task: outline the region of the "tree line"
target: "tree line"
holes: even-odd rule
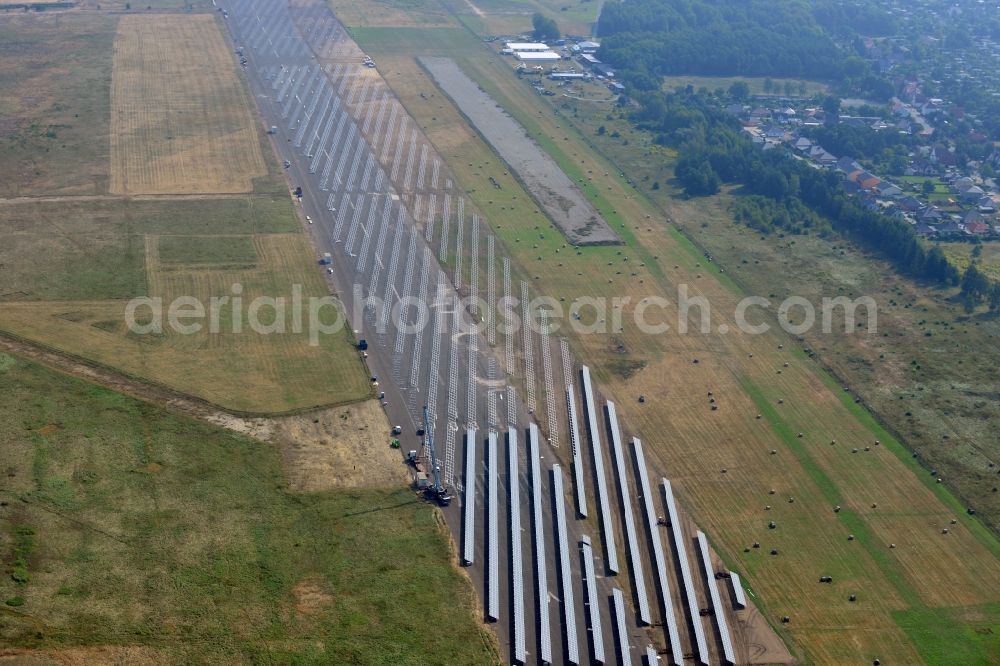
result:
[[[677,148],[680,155],[675,167],[675,176],[688,195],[697,196],[715,194],[723,183],[740,183],[752,197],[738,203],[734,211],[739,221],[767,233],[777,228],[792,234],[814,233],[823,235],[835,230],[885,257],[903,274],[945,285],[959,284],[959,273],[937,246],[928,250],[920,243],[910,224],[866,208],[844,193],[838,173],[816,168],[780,149],[761,151],[730,116],[723,113],[702,93],[680,90],[672,93],[652,92],[639,95],[639,107],[633,118],[638,125],[653,132],[657,142]]]
[[[736,2],[708,0],[610,0],[603,6],[596,30],[602,40],[599,57],[615,66],[635,88],[656,90],[663,75],[732,75],[819,79],[839,82],[852,94],[866,95],[887,100],[894,91],[892,84],[872,71],[867,62],[842,51],[824,26],[833,24],[845,13],[859,12],[863,15],[881,12],[851,1],[839,2],[832,0],[743,0]],[[891,21],[886,14],[883,20],[871,20],[876,32],[891,31]],[[846,24],[851,34],[865,27],[865,23],[853,20]]]

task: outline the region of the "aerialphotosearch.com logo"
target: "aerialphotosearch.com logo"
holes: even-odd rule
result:
[[[620,333],[627,324],[648,335],[710,333],[728,334],[734,330],[751,335],[760,335],[772,330],[771,319],[785,332],[800,336],[819,327],[823,334],[877,333],[877,304],[870,296],[822,298],[818,306],[802,296],[789,296],[776,305],[765,297],[749,296],[737,301],[730,319],[713,319],[713,309],[707,297],[691,294],[687,284],[679,284],[675,301],[661,296],[633,297],[577,297],[569,301],[543,296],[532,299],[526,304],[516,297],[501,298],[493,309],[483,298],[461,298],[440,292],[430,300],[410,295],[388,303],[377,295],[364,295],[361,285],[353,286],[349,321],[345,304],[333,295],[304,297],[302,285],[291,285],[291,295],[243,297],[243,284],[233,283],[228,294],[209,297],[208,301],[191,296],[180,296],[165,304],[161,297],[139,297],[127,302],[124,314],[127,328],[133,335],[162,335],[167,331],[183,335],[251,332],[259,335],[306,334],[310,345],[319,345],[322,337],[340,333],[348,322],[368,321],[379,334],[399,330],[404,334],[418,334],[432,322],[435,311],[456,314],[462,330],[477,331],[491,319],[499,334],[517,334],[525,324],[536,332],[558,333],[565,326],[578,335]]]

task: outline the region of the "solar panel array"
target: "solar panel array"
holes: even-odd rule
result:
[[[556,528],[558,537],[559,563],[563,601],[563,615],[567,644],[567,653],[566,658],[569,663],[580,664],[579,650],[576,623],[576,614],[571,565],[570,560],[563,488],[563,479],[561,467],[557,464],[552,466],[552,485],[553,501],[555,506]]]
[[[517,430],[511,426],[508,431],[508,485],[510,532],[511,581],[513,600],[513,656],[519,662],[524,664],[526,657],[523,561],[521,538],[520,499]]]
[[[468,565],[474,563],[475,541],[475,527],[476,469],[476,429],[468,428],[466,435],[466,442],[463,511],[463,562]]]
[[[487,502],[488,510],[487,551],[488,566],[487,581],[488,585],[487,596],[487,617],[495,622],[500,617],[499,582],[499,555],[497,551],[499,546],[498,527],[498,486],[499,482],[497,464],[497,434],[491,430],[488,437],[487,452]]]
[[[619,425],[614,402],[607,401],[606,407],[609,426],[611,434],[612,454],[615,466],[621,500],[621,508],[624,521],[626,544],[633,576],[633,584],[637,602],[639,621],[649,626],[652,622],[646,589],[642,561],[640,556],[632,506],[632,502],[626,474],[626,467]]]
[[[530,611],[524,601],[520,476],[516,430],[511,430],[507,462],[509,542],[501,545],[499,517],[504,510],[497,433],[491,430],[485,457],[485,489],[478,484],[482,466],[477,459],[477,410],[484,409],[490,429],[502,427],[498,399],[507,398],[507,425],[517,423],[516,390],[498,374],[490,346],[496,342],[496,321],[488,309],[482,333],[469,332],[449,278],[434,261],[437,254],[459,267],[468,260],[470,294],[479,295],[480,234],[486,235],[486,294],[493,303],[501,286],[506,297],[520,285],[522,314],[530,314],[528,284],[512,285],[510,258],[497,255],[497,243],[473,212],[430,143],[381,78],[364,71],[356,45],[322,2],[309,0],[291,5],[263,0],[221,0],[241,10],[234,15],[234,37],[253,51],[250,59],[269,89],[254,97],[263,108],[270,106],[297,167],[307,194],[325,190],[317,214],[315,196],[303,199],[319,222],[312,230],[345,260],[336,262],[360,287],[346,298],[365,303],[363,322],[377,331],[377,345],[392,355],[392,374],[405,392],[405,404],[417,421],[423,404],[428,404],[431,430],[439,419],[444,482],[456,485],[461,495],[462,559],[467,565],[478,565],[475,550],[485,535],[486,616],[497,621],[511,609],[513,659],[523,661],[527,655],[526,636]],[[585,584],[596,660],[604,660],[603,613],[615,611],[622,661],[630,660],[622,591],[610,609],[598,597],[598,590],[609,583],[596,578],[594,546],[581,538],[583,581],[575,577],[568,546],[570,528],[578,537],[581,524],[567,522],[562,471],[555,465],[550,484],[555,506],[551,516],[542,510],[545,482],[541,431],[532,423],[528,432],[528,473],[531,490],[539,661],[553,659],[544,522],[552,521],[566,643],[562,661],[580,663],[574,585]],[[538,379],[544,380],[549,444],[559,443],[559,426],[568,422],[572,449],[574,494],[579,517],[587,517],[585,462],[567,340],[559,339],[568,419],[556,421],[555,370],[548,335],[536,340],[527,329],[523,338],[505,329],[503,362],[510,375],[516,368],[515,340],[523,346],[526,400],[534,410]],[[593,450],[593,468],[607,571],[617,575],[619,568],[599,423],[589,369],[583,367],[581,386]],[[611,445],[623,506],[624,527],[640,622],[652,622],[619,427],[614,412],[607,417],[612,429]],[[641,446],[637,441],[637,483],[644,503],[672,655],[676,656],[666,559],[656,533]],[[433,298],[431,327],[416,326],[416,308],[391,310],[392,303],[409,296],[425,302]],[[477,528],[477,492],[485,492],[486,526]],[[454,450],[461,423],[467,431],[464,452]],[[502,571],[502,546],[510,545],[511,571]],[[509,574],[510,597],[501,593],[500,573]],[[709,658],[702,630],[698,655]],[[465,277],[460,267],[452,278],[457,288]],[[536,377],[535,350],[541,353],[540,377]],[[457,484],[456,466],[462,465],[462,484]],[[679,536],[678,554],[684,555],[683,535]],[[437,400],[440,391],[447,391],[447,403]],[[487,391],[486,400],[478,400],[478,390]]]
[[[703,625],[700,614],[683,533],[670,482],[666,479],[662,480],[665,499],[667,505],[670,524],[675,550],[680,568],[690,619],[695,632],[697,656],[700,664],[709,664],[709,652]]]
[[[735,605],[737,609],[745,609],[747,606],[747,602],[745,592],[743,588],[739,574],[733,571],[730,571],[730,581]]]
[[[593,645],[593,659],[604,664],[605,658],[604,637],[597,588],[592,544],[590,538],[582,535],[580,542],[584,568],[585,589],[587,594],[587,604],[589,613],[591,637]]]
[[[578,515],[584,518],[588,516],[584,478],[584,468],[582,454],[582,443],[580,439],[580,435],[575,393],[573,383],[567,385],[566,394],[568,418],[573,460],[573,465],[577,510]]]
[[[649,480],[641,441],[637,438],[633,438],[632,443],[639,484],[639,490],[642,500],[653,553],[653,562],[660,591],[661,605],[668,634],[671,655],[675,664],[683,664],[683,648],[681,642],[678,623],[673,604],[666,559],[663,549],[654,508],[652,491]]]
[[[619,570],[608,492],[600,441],[600,434],[589,368],[583,365],[581,372],[588,422],[590,433],[594,466],[598,495],[598,503],[601,516],[601,524],[605,547],[606,565],[611,574],[617,574]]]
[[[539,628],[539,658],[546,663],[552,663],[552,652],[549,607],[549,597],[543,516],[543,504],[544,500],[542,488],[540,438],[538,427],[533,422],[529,427],[529,459],[531,475],[531,486],[534,536],[538,620]]]
[[[620,588],[614,588],[612,596],[618,643],[618,663],[622,666],[631,666],[631,652],[629,648],[629,644],[625,614],[625,607],[624,594]]]
[[[715,619],[723,649],[725,661],[731,664],[735,664],[735,654],[726,616],[725,610],[722,605],[717,581],[714,577],[714,569],[712,565],[707,536],[699,529],[696,534],[706,583],[710,596]]]

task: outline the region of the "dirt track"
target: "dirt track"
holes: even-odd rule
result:
[[[275,417],[252,417],[233,414],[211,404],[153,384],[149,384],[114,371],[22,340],[0,334],[0,351],[16,355],[119,392],[257,439],[280,447],[286,477],[293,492],[318,492],[335,488],[400,486],[409,480],[399,452],[389,448],[389,423],[380,405],[374,400],[343,406],[318,409],[307,413]]]
[[[421,57],[419,61],[454,104],[506,163],[572,244],[579,245],[595,245],[618,244],[620,240],[600,214],[550,156],[531,139],[520,124],[508,114],[449,58],[437,57]]]

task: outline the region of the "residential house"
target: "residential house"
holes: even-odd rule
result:
[[[864,172],[857,177],[856,181],[861,189],[866,191],[873,190],[882,182],[879,178],[868,172]]]
[[[764,128],[764,134],[765,138],[774,139],[783,139],[786,134],[786,130],[780,126],[774,125],[770,125]]]
[[[966,210],[961,215],[961,219],[962,223],[967,225],[973,223],[979,222],[983,222],[984,218],[983,214],[978,211],[974,210]]]
[[[828,152],[824,150],[821,154],[813,158],[816,163],[821,166],[826,167],[831,167],[836,164],[837,158]]]
[[[840,158],[837,162],[837,169],[844,173],[845,175],[861,171],[863,170],[862,166],[852,158],[846,156]]]
[[[965,203],[977,203],[984,197],[985,193],[981,187],[974,185],[960,192],[959,195],[960,200]]]
[[[948,220],[936,226],[939,236],[957,236],[965,234],[965,229],[961,224],[953,220]]]
[[[956,192],[961,193],[974,185],[974,181],[970,177],[964,176],[956,179],[952,182],[952,186]]]
[[[934,206],[922,206],[916,213],[917,220],[923,222],[933,224],[943,219],[942,213]]]
[[[883,182],[876,186],[876,190],[880,196],[888,198],[896,198],[901,197],[903,192],[901,188],[891,183]]]

